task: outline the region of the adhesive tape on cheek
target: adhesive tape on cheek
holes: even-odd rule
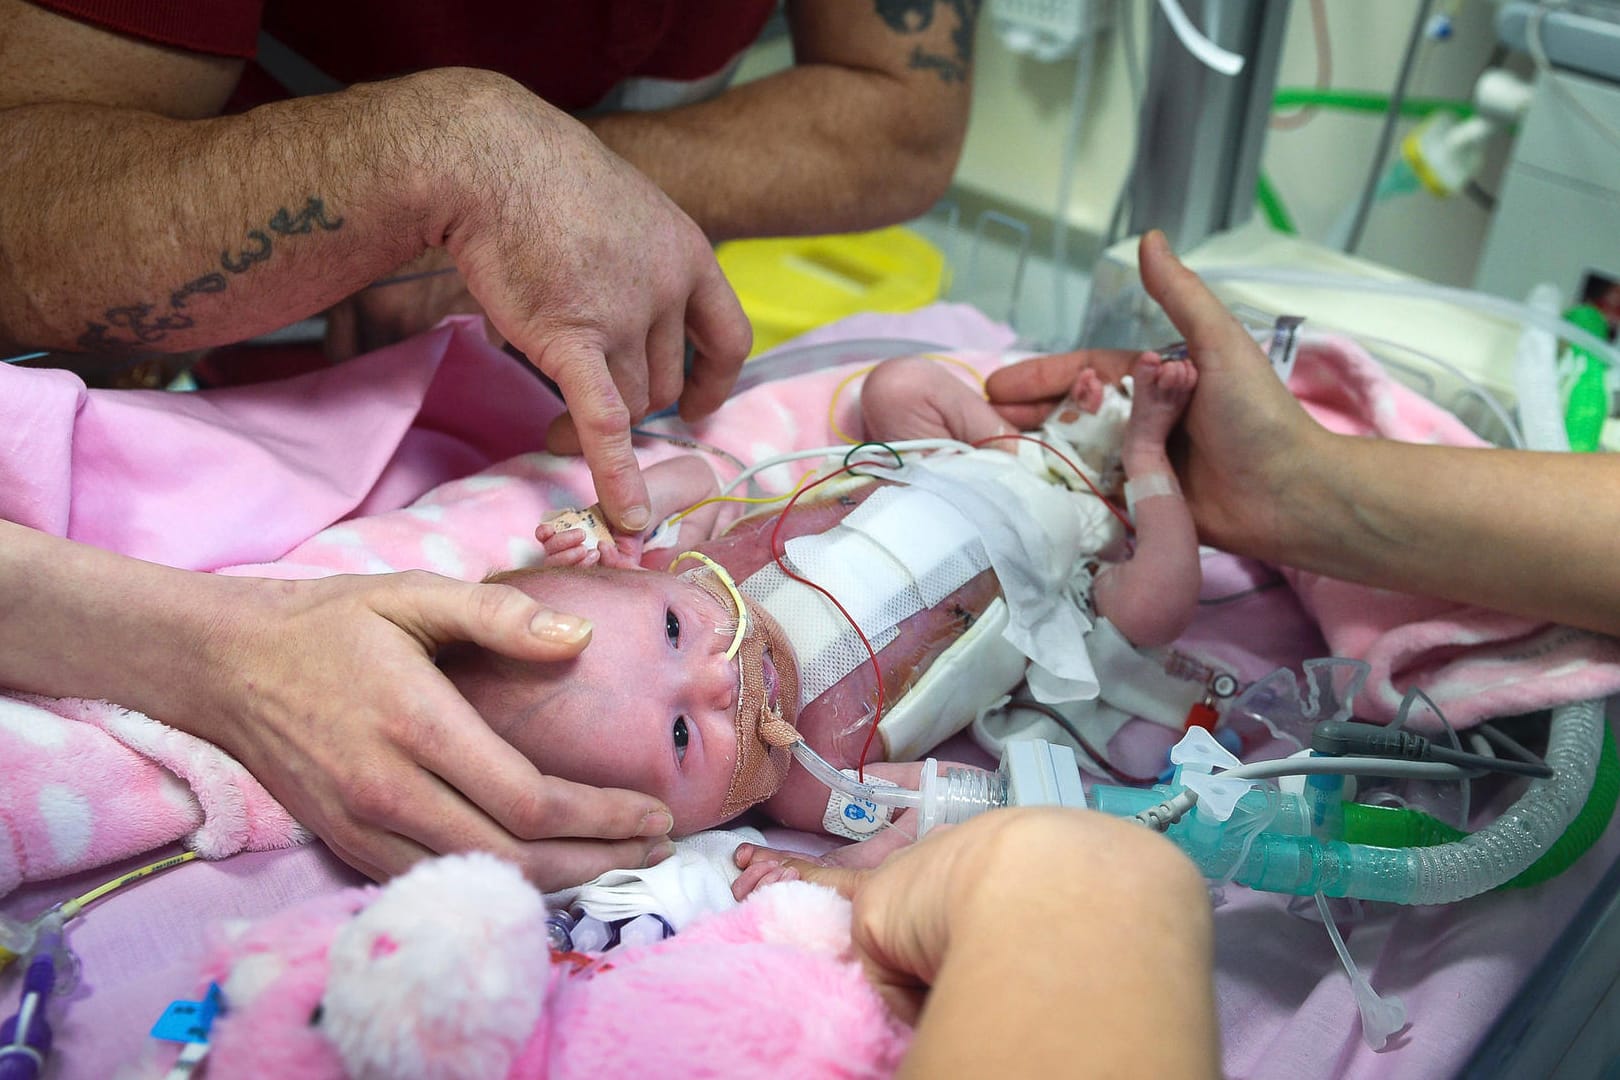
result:
[[[1137,505],[1147,499],[1160,496],[1183,497],[1178,482],[1173,473],[1165,472],[1127,480],[1124,489],[1128,512],[1134,516]]]

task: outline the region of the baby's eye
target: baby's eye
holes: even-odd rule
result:
[[[680,717],[673,723],[672,736],[678,763],[683,761],[689,742],[689,732],[686,718]]]
[[[680,641],[681,627],[678,615],[672,610],[666,610],[666,637],[671,644],[678,646]]]

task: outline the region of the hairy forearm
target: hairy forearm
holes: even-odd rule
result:
[[[260,108],[239,116],[183,121],[131,110],[76,104],[27,105],[0,111],[0,268],[0,345],[89,352],[177,352],[238,340],[313,314],[444,239],[466,156],[454,117],[492,82],[479,74],[440,71]]]
[[[944,191],[953,172],[965,130],[965,111],[916,103],[902,80],[880,71],[807,64],[737,88],[711,101],[659,113],[614,113],[584,121],[606,145],[646,173],[716,241],[747,236],[815,234],[871,228],[914,217],[928,209]]]
[[[1318,480],[1293,516],[1298,534],[1271,553],[1275,560],[1343,579],[1444,598],[1611,633],[1620,633],[1620,571],[1615,558],[1615,538],[1620,535],[1620,459],[1611,456],[1423,446],[1380,440],[1334,437],[1317,470]]]

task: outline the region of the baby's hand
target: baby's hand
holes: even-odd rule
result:
[[[734,855],[735,862],[744,871],[732,885],[733,896],[741,901],[757,888],[780,881],[802,879],[834,888],[848,896],[860,879],[883,862],[893,852],[914,842],[914,828],[896,827],[881,830],[866,840],[834,848],[819,856],[746,844],[740,845]]]
[[[535,536],[544,549],[547,564],[566,566],[587,567],[599,564],[617,568],[629,568],[639,565],[643,541],[640,535],[620,535],[612,532],[599,505],[594,505],[583,510],[566,510],[555,513],[537,526]]]
[[[734,852],[734,861],[743,871],[732,885],[733,897],[740,901],[759,888],[782,881],[805,880],[833,888],[849,897],[867,871],[842,865],[839,861],[840,853],[863,845],[857,844],[833,850],[821,856],[742,843]]]

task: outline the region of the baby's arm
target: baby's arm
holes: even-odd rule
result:
[[[712,538],[722,505],[710,504],[684,517],[674,526],[680,529],[681,545],[645,553],[644,542],[667,517],[719,493],[714,473],[705,460],[695,455],[681,455],[651,465],[643,471],[650,496],[654,529],[639,535],[612,534],[599,503],[583,510],[566,510],[539,524],[535,535],[545,549],[547,563],[576,566],[605,565],[619,567],[644,566],[654,569],[666,569],[672,555],[696,542]]]
[[[1190,361],[1162,361],[1151,354],[1142,354],[1133,367],[1132,409],[1121,450],[1129,497],[1133,497],[1137,545],[1130,560],[1105,566],[1093,586],[1096,609],[1132,644],[1143,648],[1170,644],[1184,631],[1195,613],[1201,578],[1196,528],[1165,451],[1165,440],[1183,413],[1197,381],[1197,371]]]

